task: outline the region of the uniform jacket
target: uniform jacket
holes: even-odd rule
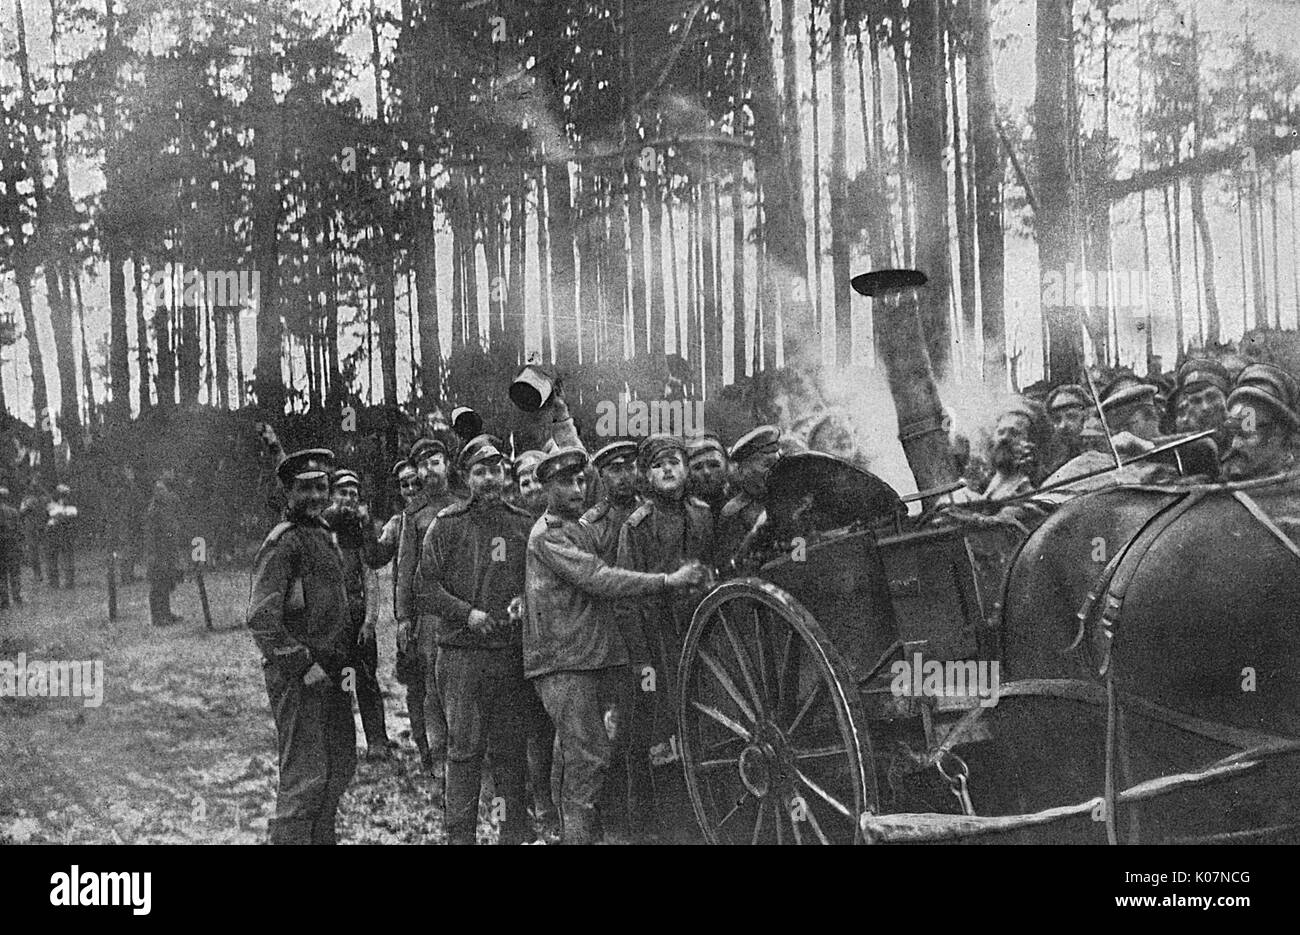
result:
[[[584,514],[579,521],[592,528],[597,546],[597,553],[606,564],[614,565],[617,557],[619,534],[623,524],[640,504],[636,499],[626,505],[614,503],[607,498],[603,498]]]
[[[458,501],[448,492],[432,498],[423,494],[414,499],[403,511],[405,515],[400,535],[395,576],[394,611],[396,620],[416,620],[419,615],[430,613],[429,608],[420,606],[415,591],[415,577],[420,558],[420,552],[426,532],[438,512]]]
[[[300,678],[315,662],[332,675],[337,675],[346,663],[352,641],[348,601],[344,580],[343,558],[332,533],[324,523],[316,520],[285,521],[273,528],[257,553],[253,570],[247,624],[260,651],[271,664],[283,666],[292,677]]]
[[[330,507],[324,517],[338,544],[343,564],[344,580],[352,620],[358,623],[364,619],[367,606],[366,571],[370,568],[378,568],[391,559],[391,554],[385,557],[370,522],[355,515],[346,515]]]
[[[147,564],[170,568],[176,566],[181,538],[180,502],[178,496],[164,487],[156,489],[145,511],[145,560]]]
[[[658,574],[643,574],[609,566],[598,557],[592,527],[546,512],[533,527],[528,540],[526,572],[526,616],[523,637],[525,675],[530,678],[562,671],[580,671],[627,664],[627,649],[614,621],[600,600],[656,593],[665,589],[665,576]]]
[[[718,524],[716,536],[715,558],[719,565],[724,565],[734,558],[744,539],[754,526],[764,509],[763,503],[743,491],[732,498],[723,508]]]
[[[620,535],[617,561],[618,567],[641,572],[671,573],[688,560],[698,559],[707,566],[712,564],[714,551],[712,520],[707,504],[695,498],[673,501],[652,496],[639,506],[623,525]],[[623,600],[618,603],[617,618],[633,660],[647,659],[643,636],[653,627],[665,627],[672,633],[684,635],[698,600],[698,594],[684,590],[640,600]]]
[[[16,550],[21,547],[23,540],[23,533],[19,511],[14,507],[6,503],[0,503],[0,547],[11,550]]]
[[[422,548],[417,587],[421,602],[436,616],[436,642],[440,646],[480,649],[520,647],[520,627],[509,623],[508,607],[511,601],[524,593],[525,570],[529,533],[534,521],[527,511],[501,501],[494,504],[473,500],[452,505],[441,511],[427,531]],[[489,634],[476,633],[467,628],[470,611],[475,609],[488,613],[499,625]]]
[[[46,512],[48,517],[46,525],[47,535],[52,541],[66,542],[71,539],[78,520],[79,511],[77,507],[66,499],[60,500],[56,499],[49,502],[46,506]]]

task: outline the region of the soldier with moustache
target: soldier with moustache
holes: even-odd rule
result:
[[[334,454],[326,449],[308,449],[287,456],[276,469],[287,500],[284,518],[269,534],[256,554],[246,623],[262,656],[267,692],[277,731],[279,779],[275,818],[270,822],[269,837],[272,844],[334,844],[336,808],[355,771],[355,731],[350,698],[341,686],[341,674],[351,654],[352,633],[342,554],[321,516],[329,502],[329,473]]]
[[[435,674],[436,644],[435,640],[436,622],[431,619],[431,610],[419,600],[415,588],[416,576],[425,535],[437,512],[459,501],[449,492],[447,450],[443,442],[434,438],[424,438],[413,444],[408,461],[416,468],[422,488],[406,507],[398,548],[394,603],[394,612],[398,625],[398,641],[417,646],[425,681],[424,722],[430,748],[436,795],[440,795],[445,769],[447,728]]]
[[[538,464],[537,475],[547,493],[548,509],[533,527],[529,537],[526,568],[526,614],[523,637],[524,667],[555,726],[563,768],[562,790],[563,844],[593,843],[601,837],[597,812],[610,760],[611,743],[606,730],[603,713],[625,684],[628,656],[621,634],[601,602],[696,585],[704,580],[705,570],[697,564],[684,565],[669,574],[640,573],[609,566],[599,556],[593,528],[580,522],[586,498],[588,457],[582,449],[560,448]]]
[[[445,813],[449,844],[474,844],[484,756],[491,749],[491,766],[496,792],[505,801],[499,843],[522,844],[528,836],[525,715],[532,689],[524,678],[520,627],[528,536],[534,521],[527,512],[503,500],[504,473],[499,439],[484,434],[469,441],[460,455],[459,470],[470,491],[470,499],[442,510],[428,529],[421,553],[419,589],[436,620],[437,680],[448,725],[448,741]]]
[[[1226,424],[1230,433],[1230,442],[1221,462],[1222,477],[1227,481],[1239,481],[1274,476],[1296,471],[1296,443],[1300,436],[1300,387],[1289,373],[1273,365],[1254,363],[1245,367],[1239,375],[1226,402],[1228,413]],[[1295,528],[1293,521],[1286,524],[1288,528]],[[1294,475],[1290,483],[1297,484]]]
[[[650,758],[651,744],[669,739],[674,732],[677,667],[690,619],[700,595],[690,590],[620,602],[618,608],[619,626],[627,646],[632,675],[636,683],[628,727],[628,816],[633,833],[645,835],[658,834]],[[643,573],[665,573],[695,561],[709,568],[713,563],[713,522],[707,503],[686,495],[686,445],[679,437],[653,434],[642,441],[637,450],[638,468],[646,479],[647,499],[629,516],[620,533],[617,564],[621,568]]]
[[[688,492],[708,505],[716,529],[720,521],[722,511],[729,499],[728,486],[729,461],[727,451],[716,434],[707,431],[688,440]]]
[[[781,432],[776,426],[763,425],[742,436],[733,446],[729,456],[733,466],[732,487],[736,492],[721,511],[716,533],[716,561],[723,568],[744,557],[738,554],[746,538],[765,516],[764,498],[768,475],[781,456]]]
[[[391,559],[391,551],[380,547],[366,508],[360,497],[360,479],[353,470],[339,469],[331,477],[331,504],[324,513],[325,522],[334,533],[344,560],[345,587],[348,595],[351,628],[349,667],[353,673],[354,692],[366,739],[368,756],[372,758],[389,758],[395,745],[387,736],[384,706],[377,677],[377,640],[373,622],[368,613],[366,570],[380,568]]]

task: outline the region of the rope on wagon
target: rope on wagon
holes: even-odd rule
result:
[[[867,843],[929,843],[1018,830],[1087,814],[1105,817],[1106,797],[1100,795],[1081,803],[1055,807],[1032,813],[1002,816],[974,816],[931,813],[899,813],[878,816],[867,812],[860,817],[860,828]],[[1199,770],[1168,775],[1145,781],[1124,790],[1116,797],[1119,804],[1127,804],[1153,798],[1195,786],[1238,776],[1259,767],[1268,759],[1300,753],[1300,741],[1279,741],[1236,753]]]

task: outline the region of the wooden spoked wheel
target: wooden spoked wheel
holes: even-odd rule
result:
[[[700,827],[708,843],[787,844],[846,844],[860,841],[859,818],[865,810],[878,811],[878,788],[867,725],[851,669],[811,615],[785,591],[759,579],[740,579],[718,586],[697,607],[683,650],[679,679],[681,740],[687,786]]]

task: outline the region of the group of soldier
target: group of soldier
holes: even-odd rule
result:
[[[1293,468],[1300,421],[1300,390],[1294,377],[1284,369],[1267,363],[1246,363],[1234,372],[1218,359],[1200,358],[1186,360],[1168,387],[1124,373],[1111,380],[1094,395],[1078,384],[1055,386],[1042,401],[1020,399],[1003,411],[996,424],[989,461],[992,473],[981,493],[989,501],[1018,499],[1050,489],[1073,495],[1106,484],[1165,481],[1190,474],[1204,481],[1239,481],[1284,474]],[[1202,436],[1183,447],[1176,443],[1192,434]],[[1169,448],[1170,458],[1148,457]],[[1124,467],[1115,471],[1117,458]]]
[[[551,437],[545,448],[508,457],[501,440],[485,433],[458,444],[434,437],[420,439],[391,471],[405,505],[378,531],[361,500],[361,479],[320,448],[289,454],[277,468],[289,508],[256,557],[247,623],[260,650],[278,735],[281,784],[269,838],[277,843],[333,843],[337,805],[355,770],[354,693],[371,757],[392,757],[377,676],[376,601],[366,586],[368,571],[392,562],[398,679],[405,684],[413,739],[442,806],[449,843],[475,843],[481,798],[501,804],[491,811],[502,843],[524,843],[556,824],[564,843],[592,843],[617,826],[633,839],[655,840],[664,833],[662,787],[680,779],[679,770],[655,771],[671,738],[677,663],[692,612],[716,570],[734,567],[764,522],[768,475],[792,442],[775,426],[756,427],[728,447],[712,433],[613,441],[589,456],[560,393],[549,408]],[[1194,359],[1181,366],[1170,390],[1124,374],[1093,394],[1076,384],[1057,386],[1042,400],[1020,399],[997,419],[989,461],[993,474],[969,496],[998,503],[1065,489],[1069,496],[1105,483],[1160,482],[1175,468],[1155,457],[1174,441],[1198,434],[1182,451],[1199,476],[1233,482],[1289,471],[1300,423],[1300,388],[1284,369],[1254,362],[1233,373],[1217,360]]]
[[[47,578],[51,587],[72,589],[75,585],[75,541],[78,528],[78,508],[72,503],[70,487],[59,483],[51,496],[33,479],[16,507],[10,488],[0,486],[0,609],[22,604],[22,567],[27,564],[37,581]]]
[[[376,679],[375,596],[367,594],[367,571],[394,561],[393,605],[397,628],[397,678],[405,683],[412,735],[443,809],[448,843],[474,844],[486,788],[501,843],[528,843],[554,826],[564,844],[594,843],[616,828],[634,840],[655,840],[666,832],[657,791],[675,778],[656,778],[651,762],[664,763],[676,665],[691,613],[717,567],[726,565],[762,515],[765,476],[780,455],[780,430],[758,427],[727,447],[712,433],[613,441],[589,455],[559,393],[549,408],[551,437],[544,449],[508,457],[499,438],[484,433],[456,447],[439,438],[421,438],[391,470],[405,504],[378,532],[360,499],[361,481],[353,471],[336,468],[330,451],[313,448],[286,456],[276,470],[288,503],[283,521],[268,535],[255,560],[247,623],[262,654],[267,689],[277,729],[280,775],[276,814],[269,833],[272,843],[334,843],[336,809],[357,765],[351,695],[356,697],[370,758],[393,756]]]

